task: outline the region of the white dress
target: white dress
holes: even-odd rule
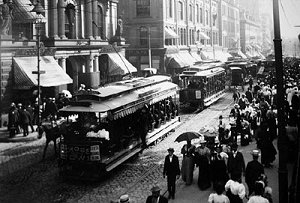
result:
[[[219,195],[215,193],[214,193],[210,194],[210,195],[208,199],[208,203],[230,203],[230,202],[227,196],[223,194]]]
[[[269,203],[269,201],[265,198],[261,196],[251,196],[247,203]]]

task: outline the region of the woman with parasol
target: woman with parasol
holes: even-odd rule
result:
[[[193,175],[195,160],[194,161],[195,146],[191,144],[191,140],[194,139],[201,137],[199,136],[201,135],[195,132],[186,132],[180,135],[179,135],[175,141],[179,142],[184,141],[188,142],[182,147],[181,152],[183,154],[182,167],[181,172],[183,181],[186,182],[186,185],[191,185],[193,180]]]

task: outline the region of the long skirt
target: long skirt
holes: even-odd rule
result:
[[[184,156],[182,162],[182,170],[181,168],[182,178],[185,183],[186,181],[186,185],[191,185],[193,180],[194,163],[194,159],[195,158],[191,157]]]
[[[206,156],[199,156],[198,161],[199,172],[198,179],[198,185],[201,190],[204,190],[210,187],[211,186],[210,173],[210,166],[208,160]]]

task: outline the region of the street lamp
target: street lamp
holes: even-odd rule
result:
[[[40,43],[41,45],[40,38],[40,33],[42,16],[41,14],[45,12],[44,8],[43,7],[39,1],[37,1],[37,2],[34,6],[33,10],[30,12],[35,12],[38,16],[36,20],[37,20],[37,41],[37,71],[34,71],[31,73],[36,74],[37,74],[38,78],[37,80],[38,82],[38,112],[37,129],[38,133],[39,133],[41,122],[41,106],[40,108],[41,103],[41,99],[40,82],[40,75],[46,72],[44,71],[40,71]]]

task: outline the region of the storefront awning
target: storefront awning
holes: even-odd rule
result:
[[[14,71],[14,79],[16,88],[22,89],[38,85],[37,79],[38,75],[32,72],[37,72],[37,57],[13,57]],[[40,71],[45,73],[40,74],[40,86],[45,87],[49,87],[62,85],[66,84],[73,83],[73,81],[64,70],[63,70],[52,56],[40,56]]]
[[[165,39],[173,39],[178,38],[178,36],[172,29],[165,27]]]
[[[46,22],[46,18],[42,15],[41,14],[37,14],[34,12],[30,12],[33,10],[34,6],[30,0],[13,0],[13,13],[12,11],[13,18],[13,22],[16,23],[35,23],[39,21],[44,22]]]
[[[224,62],[228,61],[228,57],[232,57],[229,53],[221,51],[216,51],[215,54],[215,59],[222,61],[220,62]]]
[[[108,53],[109,63],[109,74],[110,76],[115,75],[124,75],[128,73],[137,72],[137,70],[123,55],[116,53]]]
[[[214,58],[213,52],[205,51],[201,51],[201,56],[203,60],[211,59],[215,59]]]
[[[185,61],[187,64],[192,65],[196,62],[196,59],[194,57],[193,58],[191,54],[188,53],[190,52],[181,52],[179,53],[178,53],[181,59]]]
[[[205,32],[201,32],[199,33],[202,40],[203,39],[209,40],[211,38],[204,33]]]
[[[169,68],[171,68],[178,69],[188,67],[190,66],[186,61],[181,58],[179,54],[171,54],[167,56],[168,60],[168,64],[165,65]]]
[[[190,52],[190,54],[191,54],[194,59],[195,57],[196,62],[202,61],[201,56],[198,54],[194,52]]]
[[[238,53],[243,59],[247,59],[247,57],[243,52],[239,50]]]

